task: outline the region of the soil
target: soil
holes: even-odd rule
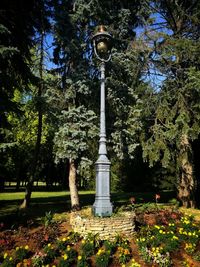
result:
[[[45,228],[44,225],[32,222],[25,226],[21,225],[16,229],[9,230],[4,228],[4,225],[0,229],[0,256],[6,251],[7,252],[18,246],[23,246],[28,245],[30,250],[34,252],[38,252],[42,250],[42,247],[51,242],[53,242],[58,238],[66,237],[67,234],[72,230],[69,223],[69,216],[63,221],[61,221],[49,227]],[[190,256],[186,254],[182,248],[178,251],[172,253],[173,266],[178,267],[183,267],[183,260],[187,260],[188,264],[187,267],[200,267],[200,263],[193,260]],[[133,237],[130,242],[132,253],[133,258],[144,267],[157,266],[150,264],[146,264],[141,258],[139,254],[138,248]],[[155,218],[155,214],[147,214],[140,219],[140,223],[149,224],[155,224],[159,218]],[[117,262],[114,257],[112,263],[108,266],[113,267],[122,267]],[[95,267],[94,260],[93,256],[91,259],[92,267]],[[79,244],[76,244],[76,248],[78,248]]]

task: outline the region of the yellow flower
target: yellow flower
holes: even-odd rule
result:
[[[97,255],[100,255],[102,251],[100,248],[97,253]]]
[[[6,252],[4,255],[4,259],[6,259],[8,255]]]
[[[82,240],[82,244],[85,244],[85,240]]]
[[[27,251],[29,248],[29,246],[27,245],[24,247]]]
[[[82,258],[82,256],[80,254],[78,257],[78,260],[81,260]]]
[[[64,260],[67,260],[68,257],[67,254],[64,254],[63,257]]]
[[[9,261],[12,261],[14,259],[11,257],[10,256]]]
[[[69,250],[70,252],[71,248],[68,244],[67,249],[68,252]]]
[[[48,247],[51,247],[51,243],[48,243]]]
[[[160,232],[162,235],[163,231],[164,230],[159,230],[159,234]]]
[[[65,242],[66,240],[66,238],[63,238],[62,241]]]
[[[17,252],[19,249],[19,247],[14,248],[16,249]]]

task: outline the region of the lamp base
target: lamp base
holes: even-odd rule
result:
[[[105,217],[112,216],[113,206],[110,201],[110,162],[105,155],[101,155],[97,161],[96,164],[96,192],[95,201],[93,205],[93,212],[95,216]]]
[[[97,199],[97,196],[95,202],[93,205],[93,212],[94,216],[103,217],[110,217],[112,215],[113,211],[113,206],[110,202],[109,200],[106,200],[101,197],[100,199]]]

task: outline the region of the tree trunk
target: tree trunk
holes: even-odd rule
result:
[[[19,208],[21,209],[25,209],[28,208],[30,204],[30,200],[32,192],[33,182],[31,179],[27,184],[25,191],[25,196],[23,201]]]
[[[195,198],[195,190],[196,186],[194,177],[193,173],[192,154],[192,149],[188,139],[188,135],[183,135],[181,139],[181,143],[180,156],[181,154],[180,162],[181,164],[180,169],[181,171],[180,176],[180,180],[178,186],[178,196],[181,201],[183,206],[187,208],[194,208],[196,207]]]
[[[4,179],[1,175],[0,178],[0,192],[4,190]]]
[[[70,160],[69,165],[69,186],[71,201],[71,206],[72,210],[80,210],[79,198],[78,193],[76,180],[76,169],[75,162],[72,160]]]

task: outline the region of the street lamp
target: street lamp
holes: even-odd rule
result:
[[[110,199],[110,162],[108,158],[107,159],[106,138],[105,101],[105,63],[111,59],[112,37],[106,30],[104,26],[100,26],[96,34],[92,38],[93,46],[95,55],[101,61],[100,68],[100,79],[101,83],[100,102],[100,133],[98,159],[95,164],[96,168],[96,190],[95,201],[93,205],[93,211],[95,216],[106,217],[111,216],[113,208]]]

